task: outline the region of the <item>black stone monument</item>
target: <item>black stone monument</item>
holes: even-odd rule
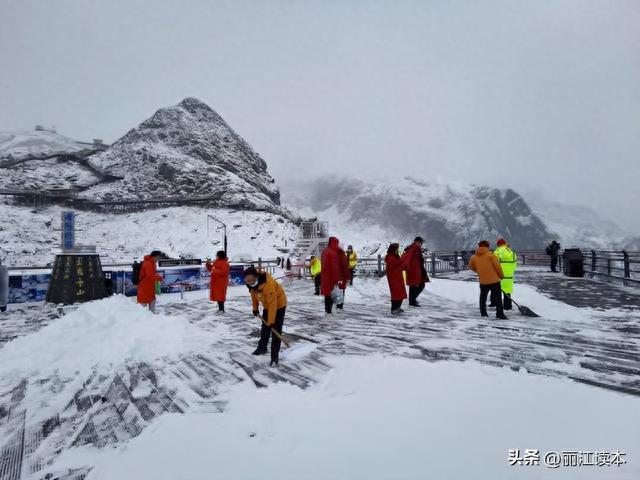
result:
[[[65,305],[105,298],[107,295],[103,273],[99,256],[95,254],[72,254],[64,253],[56,256],[51,278],[47,292],[46,301]]]
[[[107,294],[104,275],[102,269],[100,259],[96,252],[94,247],[75,246],[75,213],[67,211],[62,213],[62,254],[56,256],[45,300],[48,302],[66,305],[105,298]]]

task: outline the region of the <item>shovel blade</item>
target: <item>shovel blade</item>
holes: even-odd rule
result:
[[[539,317],[539,315],[534,312],[529,308],[525,306],[519,306],[519,310],[522,315],[529,317]]]

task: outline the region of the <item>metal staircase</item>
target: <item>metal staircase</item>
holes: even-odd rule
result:
[[[301,263],[305,261],[311,255],[319,256],[327,245],[329,235],[328,222],[320,222],[316,219],[310,219],[302,222],[300,226],[300,237],[290,254],[292,259],[294,259]]]

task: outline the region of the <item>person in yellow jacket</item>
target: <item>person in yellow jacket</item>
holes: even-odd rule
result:
[[[315,256],[313,255],[310,257],[309,268],[311,276],[314,281],[315,291],[315,295],[320,295],[321,279],[321,261]]]
[[[505,310],[512,310],[512,303],[511,296],[513,292],[514,284],[514,275],[517,268],[517,256],[516,252],[512,250],[504,239],[500,238],[497,242],[497,247],[494,251],[500,262],[504,275],[500,283],[504,298],[503,303]]]
[[[349,245],[346,253],[348,261],[349,266],[350,276],[349,284],[353,286],[353,279],[355,274],[357,263],[357,255],[352,246]]]
[[[248,267],[244,273],[244,280],[250,291],[254,316],[260,316],[259,305],[263,305],[261,333],[257,349],[253,352],[253,356],[266,354],[270,334],[271,336],[271,366],[277,366],[279,362],[279,355],[281,340],[277,334],[282,334],[287,302],[287,298],[283,288],[269,273],[259,272],[253,267]]]

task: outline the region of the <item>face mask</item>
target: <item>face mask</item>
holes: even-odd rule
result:
[[[256,279],[253,283],[247,284],[248,287],[252,289],[255,289],[258,285],[258,280]]]

